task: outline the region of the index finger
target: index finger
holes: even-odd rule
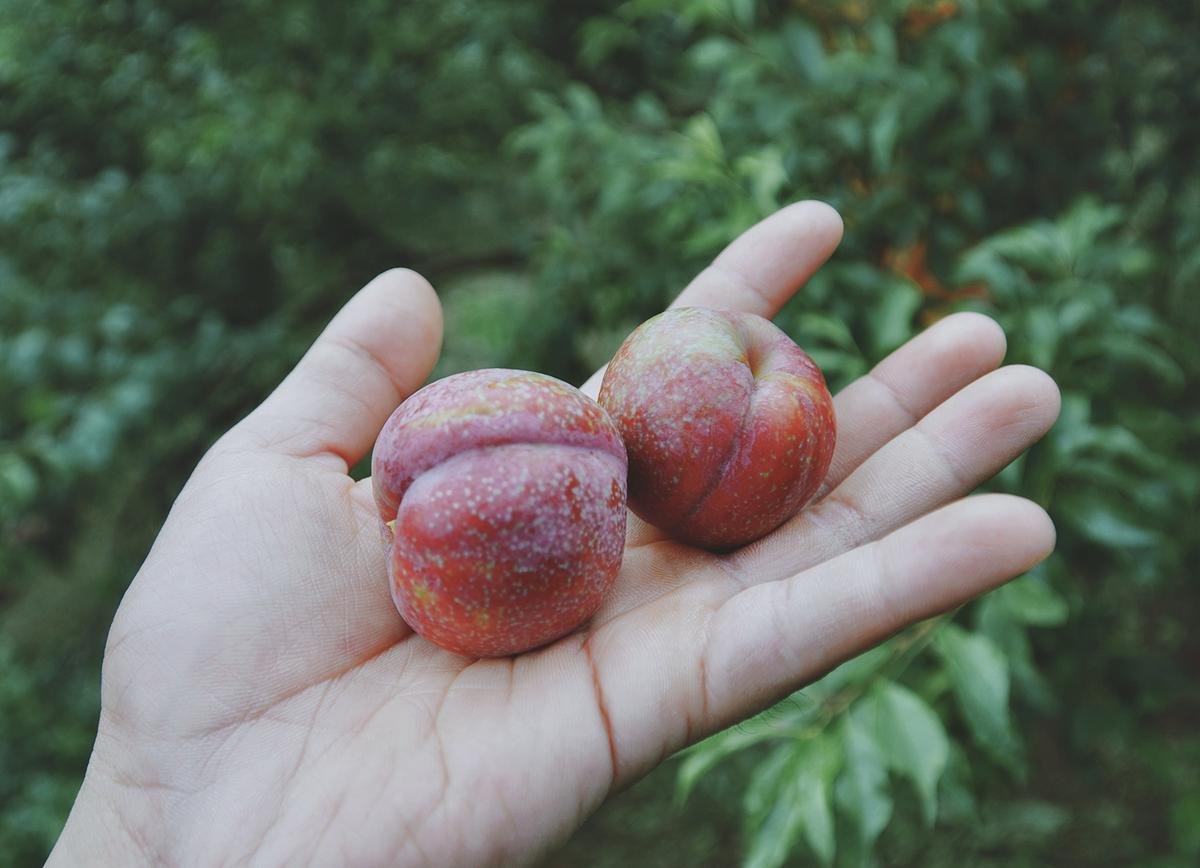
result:
[[[732,242],[684,289],[671,306],[698,306],[733,309],[771,318],[833,253],[842,237],[843,223],[837,211],[827,204],[816,200],[806,200],[789,205],[751,227]],[[585,394],[596,398],[604,371],[602,367],[581,387]]]

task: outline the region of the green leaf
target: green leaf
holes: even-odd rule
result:
[[[995,592],[998,599],[1015,619],[1023,623],[1038,626],[1056,626],[1064,623],[1070,611],[1066,602],[1036,570],[1007,584]]]
[[[821,702],[847,686],[864,684],[884,666],[894,658],[893,648],[890,643],[883,643],[860,654],[843,663],[804,690],[805,694],[814,698],[817,702]]]
[[[1074,527],[1089,539],[1097,544],[1113,549],[1144,548],[1156,545],[1159,541],[1159,534],[1136,524],[1115,507],[1093,496],[1079,495],[1066,495],[1059,498],[1059,510]]]
[[[685,130],[685,135],[693,145],[697,154],[712,164],[722,164],[726,158],[719,131],[712,117],[707,114],[701,114],[692,118],[688,123]]]
[[[1037,274],[1063,276],[1068,272],[1067,254],[1054,228],[1047,223],[1038,223],[1030,226],[1014,229],[996,236],[983,243],[981,247]]]
[[[920,797],[923,816],[927,824],[933,824],[937,814],[937,784],[946,768],[949,752],[949,742],[940,719],[922,698],[899,684],[886,683],[872,692],[861,704],[862,719],[881,751],[889,768],[912,781]]]
[[[751,720],[741,725],[723,731],[697,744],[682,754],[682,759],[676,780],[675,798],[678,804],[684,803],[701,777],[718,763],[730,755],[776,735],[766,726],[753,726]]]
[[[37,491],[39,484],[38,475],[32,466],[20,456],[12,452],[0,453],[0,494],[4,498],[0,504],[0,513],[10,510],[14,512],[33,498]]]
[[[837,390],[839,385],[843,385],[864,374],[868,369],[867,363],[858,352],[852,353],[818,347],[805,348],[808,353],[821,369],[831,389]]]
[[[742,27],[748,28],[754,24],[757,2],[757,0],[729,0],[730,4],[731,12],[735,21]]]
[[[875,17],[870,20],[866,27],[866,34],[872,48],[878,55],[890,61],[894,61],[897,56],[897,44],[896,31],[884,17]]]
[[[1166,352],[1150,341],[1135,334],[1105,331],[1103,335],[1086,341],[1080,341],[1074,348],[1077,359],[1093,358],[1101,359],[1110,364],[1115,364],[1127,369],[1135,375],[1139,372],[1150,376],[1172,389],[1181,389],[1185,385],[1186,375],[1179,363]]]
[[[731,751],[722,751],[714,749],[691,752],[685,755],[682,761],[676,778],[675,799],[677,804],[681,805],[685,803],[691,792],[702,777]]]
[[[841,728],[844,754],[844,770],[837,780],[836,797],[838,806],[854,823],[862,850],[868,852],[891,819],[893,803],[888,786],[887,765],[882,751],[856,709],[852,709],[843,719]]]
[[[795,332],[798,339],[805,340],[810,338],[822,340],[842,349],[857,350],[852,334],[844,321],[835,317],[818,313],[809,312],[800,315],[797,319]]]
[[[831,864],[836,850],[835,830],[830,802],[830,789],[841,763],[840,745],[835,737],[824,734],[813,738],[781,746],[757,770],[744,802],[748,819],[753,829],[751,841],[743,863],[746,868],[776,868],[784,862],[789,852],[801,836],[823,864]]]
[[[837,738],[826,735],[808,742],[808,749],[802,754],[796,786],[801,790],[800,805],[805,840],[823,865],[832,864],[836,850],[835,829],[830,797],[831,786],[842,763],[841,747]]]
[[[768,147],[738,159],[737,165],[738,174],[747,180],[756,206],[764,216],[778,208],[778,193],[788,179],[781,152],[777,148]]]
[[[903,99],[898,95],[885,102],[869,127],[870,154],[873,168],[878,172],[885,172],[891,167],[895,145],[899,134]]]
[[[797,745],[796,741],[788,741],[779,745],[771,751],[767,758],[755,767],[750,783],[743,795],[743,809],[749,825],[754,826],[760,825],[779,798],[781,789],[788,785],[795,764]]]
[[[803,693],[799,692],[736,726],[720,732],[696,744],[678,755],[681,761],[676,784],[676,800],[680,805],[684,802],[700,778],[716,764],[732,754],[764,741],[792,735],[796,728],[809,721],[819,708],[818,704],[810,700]],[[820,692],[820,682],[809,687],[808,691]]]
[[[1118,458],[1132,464],[1149,473],[1157,471],[1161,466],[1161,457],[1139,437],[1127,428],[1116,425],[1110,426],[1089,426],[1081,432],[1078,441],[1078,447],[1081,451],[1098,454],[1107,459]]]
[[[878,306],[872,311],[870,319],[873,331],[874,351],[880,356],[897,347],[914,334],[913,319],[922,302],[922,295],[918,287],[907,281],[894,281],[883,294]]]
[[[728,67],[735,59],[739,52],[739,46],[731,40],[722,36],[712,36],[698,42],[689,50],[688,55],[697,68],[719,72],[724,67]]]
[[[799,793],[795,785],[798,745],[790,742],[777,748],[768,759],[756,768],[753,779],[744,796],[743,803],[752,836],[743,861],[744,868],[774,868],[781,865],[799,836],[801,828],[801,813],[799,805]]]
[[[1019,841],[1027,845],[1040,841],[1051,845],[1058,839],[1064,828],[1072,820],[1071,813],[1061,805],[1035,799],[1022,799],[994,804],[987,812],[987,837],[996,842],[1003,842],[1008,845]]]
[[[1093,249],[1099,236],[1119,225],[1122,220],[1122,209],[1114,205],[1104,205],[1093,198],[1088,197],[1078,201],[1059,221],[1062,236],[1066,250],[1071,259],[1080,259],[1086,257]]]
[[[948,624],[938,633],[933,645],[941,657],[950,676],[952,687],[960,709],[977,742],[999,760],[1014,767],[1019,758],[1020,748],[1009,710],[1009,673],[1007,659],[997,646],[986,636],[968,631],[954,624]]]
[[[1047,307],[1038,307],[1030,311],[1026,320],[1024,338],[1028,348],[1029,360],[1033,365],[1046,369],[1053,369],[1061,335],[1061,325],[1058,312]]]
[[[1177,850],[1189,856],[1200,857],[1200,792],[1193,791],[1189,793],[1183,793],[1172,806],[1170,813],[1173,832],[1172,838]]]
[[[588,66],[597,66],[617,51],[637,43],[639,36],[637,29],[630,24],[617,18],[594,18],[584,24],[580,32],[580,59]]]
[[[783,32],[784,41],[794,61],[796,67],[801,74],[813,81],[818,81],[826,75],[826,60],[824,48],[819,33],[809,24],[793,18],[784,25]]]

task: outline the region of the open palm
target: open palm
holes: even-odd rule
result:
[[[394,271],[374,280],[349,303],[275,393],[209,451],[182,492],[115,619],[105,657],[101,720],[88,775],[54,856],[66,860],[187,864],[510,864],[531,861],[567,837],[612,790],[636,779],[682,747],[759,710],[912,621],[943,611],[1029,568],[1052,549],[1054,530],[1042,510],[1027,501],[995,494],[959,499],[1038,439],[1056,419],[1058,390],[1042,372],[1018,366],[1001,368],[1005,339],[994,322],[977,315],[952,315],[906,345],[835,398],[840,440],[829,477],[816,503],[764,540],[721,557],[677,544],[632,518],[623,568],[605,607],[585,628],[541,650],[505,659],[473,660],[439,650],[411,632],[389,601],[383,544],[369,484],[347,476],[396,405],[426,379],[439,351],[442,321],[434,292],[412,272]],[[770,317],[837,246],[842,226],[831,208],[811,201],[791,206],[746,232],[688,287],[676,303],[732,307]]]

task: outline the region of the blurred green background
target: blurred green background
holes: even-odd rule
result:
[[[411,0],[407,2],[2,0],[0,17],[0,862],[36,864],[52,845],[77,788],[97,721],[99,660],[109,619],[179,488],[206,445],[265,395],[354,288],[394,264],[418,268],[440,289],[447,314],[446,353],[437,373],[499,365],[540,369],[578,382],[740,230],[794,198],[822,197],[844,213],[847,239],[831,263],[777,319],[841,386],[938,316],[969,307],[997,317],[1010,333],[1010,359],[1047,367],[1064,389],[1063,417],[1047,440],[990,484],[1045,504],[1060,528],[1059,552],[1039,570],[953,616],[915,627],[755,720],[708,741],[608,803],[550,865],[1195,865],[1200,857],[1200,600],[1194,574],[1200,559],[1200,348],[1200,15],[1194,2],[750,0]]]

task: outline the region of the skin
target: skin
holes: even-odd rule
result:
[[[412,272],[394,271],[377,278],[347,304],[276,392],[211,448],[185,487],[116,615],[105,656],[99,729],[84,783],[49,864],[265,864],[456,865],[529,863],[561,843],[609,794],[629,784],[682,747],[761,709],[915,620],[946,611],[1030,568],[1054,547],[1054,527],[1038,505],[995,494],[962,498],[1042,436],[1058,415],[1059,393],[1046,374],[1021,366],[1000,367],[1006,343],[997,325],[978,315],[948,316],[835,397],[840,436],[831,468],[814,504],[764,539],[720,557],[670,541],[631,518],[622,568],[602,609],[584,629],[537,651],[511,658],[474,660],[438,649],[411,632],[391,606],[371,484],[350,479],[346,469],[367,452],[392,410],[428,376],[438,352],[441,322],[435,294]],[[773,314],[832,252],[842,232],[832,208],[809,201],[790,206],[750,229],[689,285],[677,303]]]
[[[830,464],[837,436],[832,402],[819,368],[788,336],[770,322],[747,312],[678,306],[640,325],[616,352],[604,375],[598,399],[613,418],[628,447],[630,472],[630,509],[680,542],[715,551],[728,551],[760,538],[796,513],[814,495]]]
[[[546,375],[520,371],[489,369],[453,375],[425,387],[402,404],[388,420],[373,449],[373,488],[388,545],[388,572],[394,601],[404,620],[425,638],[447,650],[474,657],[511,655],[539,647],[576,629],[598,609],[621,564],[626,526],[626,452],[618,431],[598,404],[567,384]]]

